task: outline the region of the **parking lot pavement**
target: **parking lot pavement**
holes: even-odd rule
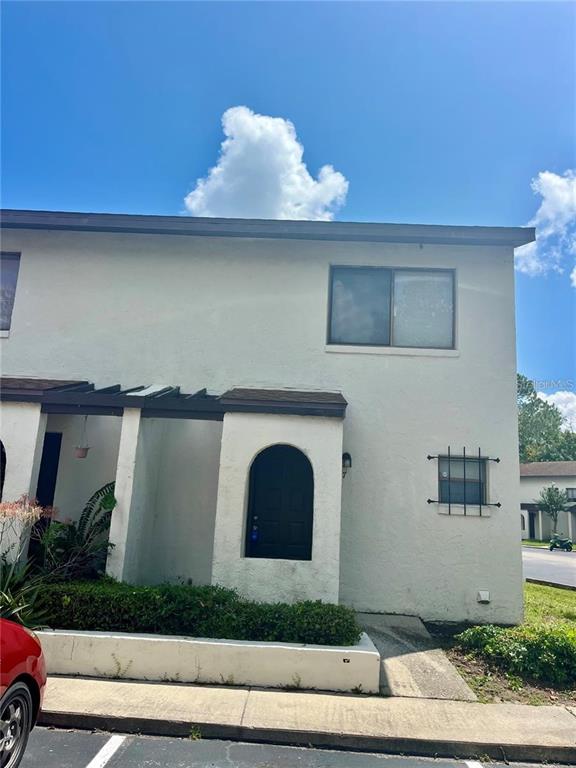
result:
[[[32,734],[21,768],[485,768],[481,762],[471,761],[408,757],[258,744],[253,744],[214,740],[201,740],[113,735],[107,733],[36,728]],[[504,768],[504,764],[490,763],[488,768]],[[529,768],[520,764],[509,764],[506,768]],[[546,768],[554,768],[550,763]]]
[[[555,550],[551,552],[547,549],[542,549],[534,547],[522,547],[524,578],[536,579],[556,584],[576,587],[576,551],[570,552]]]

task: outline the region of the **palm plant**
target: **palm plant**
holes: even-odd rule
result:
[[[40,569],[53,580],[85,578],[92,578],[103,574],[107,553],[113,545],[108,542],[108,535],[112,512],[116,503],[114,495],[114,482],[110,482],[99,489],[90,497],[77,522],[68,523],[53,521],[44,531],[39,534],[41,555]]]

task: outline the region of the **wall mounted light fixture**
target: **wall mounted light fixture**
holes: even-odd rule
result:
[[[342,454],[342,477],[345,477],[348,471],[352,466],[352,458],[350,453],[346,452]]]

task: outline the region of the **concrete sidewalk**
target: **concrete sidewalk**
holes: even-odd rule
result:
[[[423,755],[467,758],[490,757],[496,759],[576,763],[576,707],[513,705],[394,697],[396,698],[185,685],[170,683],[149,683],[57,677],[51,677],[47,687],[41,723],[58,727],[77,728],[97,728],[114,731],[180,736],[200,735],[204,737]]]
[[[376,614],[358,613],[357,618],[360,625],[368,634],[381,656],[380,693],[387,696],[433,699],[443,699],[455,701],[476,701],[477,697],[430,635],[422,621],[418,617],[387,614]]]

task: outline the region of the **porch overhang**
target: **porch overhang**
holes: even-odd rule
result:
[[[222,421],[226,412],[264,413],[344,418],[347,402],[341,393],[274,389],[233,388],[221,395],[208,394],[206,388],[188,394],[181,392],[180,387],[160,384],[145,385],[124,389],[118,384],[98,388],[86,380],[62,380],[25,377],[1,377],[0,382],[0,401],[11,402],[40,402],[42,413],[81,415],[108,415],[121,416],[126,408],[140,409],[143,418],[171,418]]]
[[[540,506],[536,503],[521,503],[521,510],[529,512],[536,512],[540,511]],[[574,503],[570,503],[566,506],[565,511],[576,511],[576,502]]]
[[[222,406],[226,412],[285,414],[302,415],[307,416],[344,417],[346,409],[347,402],[341,393],[326,392],[267,389],[235,388],[224,393],[219,399]]]

